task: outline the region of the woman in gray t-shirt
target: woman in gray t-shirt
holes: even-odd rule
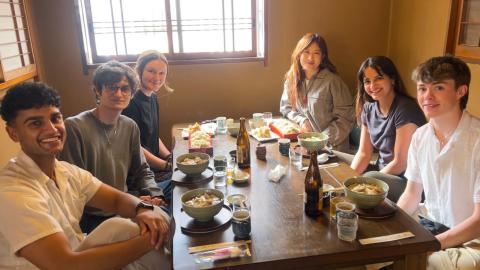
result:
[[[408,150],[412,136],[416,129],[426,123],[425,117],[414,99],[408,96],[400,76],[394,64],[389,58],[382,56],[375,56],[367,59],[363,62],[357,75],[358,79],[358,93],[356,103],[356,115],[362,127],[359,149],[354,157],[351,167],[359,173],[366,172],[374,151],[379,153],[379,158],[374,169],[380,171],[372,174],[377,178],[385,179],[390,186],[391,196],[396,200],[403,190],[406,181],[401,178],[406,169]]]

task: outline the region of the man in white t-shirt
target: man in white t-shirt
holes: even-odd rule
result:
[[[425,194],[425,203],[426,215],[428,219],[446,226],[445,230],[439,231],[436,237],[441,244],[442,250],[431,254],[428,259],[428,269],[480,269],[480,154],[480,120],[470,114],[465,110],[468,99],[470,76],[470,71],[467,65],[459,59],[448,56],[431,58],[416,68],[412,77],[417,84],[417,99],[429,122],[415,132],[409,150],[407,169],[405,175],[408,180],[407,186],[397,205],[411,215],[415,212],[421,199],[422,190]],[[435,229],[438,224],[433,223]]]
[[[12,87],[4,96],[0,109],[1,116],[6,122],[6,130],[11,139],[20,143],[21,150],[17,157],[13,158],[0,172],[0,269],[163,269],[170,263],[163,259],[163,245],[168,236],[170,217],[160,209],[144,202],[133,196],[115,189],[103,183],[86,171],[66,162],[58,161],[54,156],[62,150],[66,137],[65,128],[62,115],[59,110],[61,100],[55,90],[41,83],[25,83]],[[105,211],[115,213],[122,217],[113,218],[103,223],[85,238],[78,224],[85,205],[96,207]]]

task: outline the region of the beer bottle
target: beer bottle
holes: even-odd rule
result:
[[[320,173],[317,161],[317,151],[310,151],[310,164],[307,171],[305,181],[304,205],[305,215],[313,217],[319,216],[321,212],[323,207],[323,182]]]
[[[249,136],[246,129],[245,124],[245,118],[241,117],[243,118],[240,118],[240,127],[239,132],[237,136],[237,145],[236,158],[237,164],[240,169],[250,168],[250,147]]]

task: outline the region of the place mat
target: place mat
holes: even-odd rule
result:
[[[209,167],[201,174],[193,176],[189,176],[180,171],[177,167],[175,169],[172,175],[172,179],[171,180],[174,185],[185,186],[190,186],[205,183],[211,181],[213,178],[213,169]]]
[[[204,222],[200,222],[194,219],[187,214],[182,210],[178,216],[178,219],[176,216],[176,222],[180,225],[182,233],[187,234],[205,234],[213,232],[221,229],[230,224],[232,216],[232,211],[230,207],[224,204],[221,210],[212,220]]]
[[[238,240],[240,241],[230,242],[225,242],[213,244],[204,245],[192,247],[188,248],[188,252],[191,253],[193,253],[205,251],[212,250],[220,248],[230,247],[235,246],[240,246],[246,244],[250,244],[251,242],[251,240]]]
[[[393,241],[414,237],[415,236],[412,232],[408,231],[405,232],[377,237],[376,237],[360,239],[358,241],[363,245],[378,243]]]
[[[388,218],[394,215],[397,209],[397,207],[394,203],[387,199],[386,199],[376,207],[370,209],[366,209],[356,208],[355,212],[359,215],[359,217],[366,219],[383,219]]]

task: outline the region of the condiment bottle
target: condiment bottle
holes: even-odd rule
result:
[[[317,151],[310,151],[310,164],[307,171],[305,179],[304,207],[305,214],[310,217],[314,217],[318,216],[322,212],[323,204],[323,182],[320,173],[317,160]]]
[[[236,158],[237,164],[240,169],[250,168],[250,147],[249,136],[246,129],[245,124],[245,118],[241,117],[243,118],[240,118],[240,127],[239,132],[237,136],[237,145]]]

